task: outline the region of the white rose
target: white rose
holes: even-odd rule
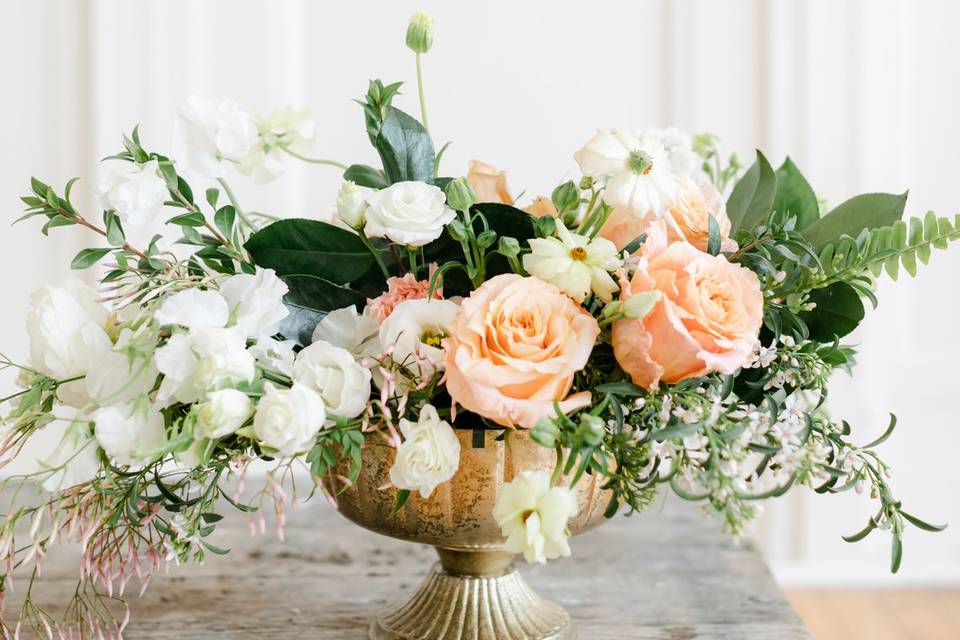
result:
[[[88,396],[102,406],[129,402],[140,396],[148,393],[154,386],[158,373],[153,357],[152,347],[148,350],[141,351],[131,344],[134,339],[134,333],[128,328],[124,328],[112,350],[105,353],[91,368],[87,373],[84,381]]]
[[[165,433],[163,416],[155,407],[141,403],[129,403],[106,407],[96,410],[90,417],[95,422],[94,435],[101,448],[119,465],[145,464],[152,461],[152,452],[164,441]]]
[[[523,267],[530,274],[555,285],[574,300],[581,303],[592,290],[602,301],[609,302],[619,287],[609,272],[621,267],[616,246],[609,240],[598,237],[594,239],[568,231],[562,221],[557,219],[557,237],[543,238],[533,238],[528,240],[532,252],[523,256]]]
[[[166,200],[169,196],[165,181],[158,173],[158,160],[149,160],[141,165],[124,161],[117,161],[106,164],[107,172],[100,181],[98,187],[98,197],[101,207],[106,210],[114,210],[124,225],[133,227],[144,225],[160,217]]]
[[[194,410],[196,418],[195,429],[195,437],[200,438],[221,438],[237,431],[250,417],[253,413],[253,401],[244,393],[234,389],[224,389],[208,393],[206,402],[196,406]]]
[[[326,418],[323,400],[316,392],[300,384],[295,384],[289,389],[269,387],[259,403],[254,417],[253,428],[256,437],[262,444],[275,450],[282,456],[291,456],[307,450],[313,446],[316,436],[322,427]]]
[[[192,97],[178,108],[175,131],[175,157],[181,160],[192,170],[205,177],[220,178],[225,175],[222,160],[239,161],[250,153],[259,138],[259,133],[252,117],[232,100],[218,102],[198,97]]]
[[[58,444],[47,458],[38,461],[41,468],[48,471],[38,477],[43,477],[41,485],[46,491],[55,492],[88,482],[95,478],[100,468],[95,440],[90,436],[88,422],[78,418],[65,428]]]
[[[407,367],[414,375],[421,379],[428,379],[437,371],[443,369],[443,351],[440,345],[455,317],[458,307],[456,303],[450,300],[415,299],[402,302],[396,306],[380,327],[379,340],[384,349],[393,349],[391,357],[396,362]]]
[[[292,340],[285,340],[281,341],[268,337],[260,337],[255,344],[249,350],[256,360],[265,367],[292,378],[293,373],[294,353],[294,347],[296,343]]]
[[[434,240],[440,236],[445,226],[453,220],[456,214],[450,207],[446,206],[444,193],[438,187],[419,182],[408,181],[396,183],[371,195],[368,199],[367,222],[364,231],[370,237],[386,237],[397,243],[410,246],[422,246]]]
[[[252,381],[255,374],[255,362],[253,356],[246,348],[246,335],[240,327],[221,328],[209,327],[198,327],[187,333],[177,333],[171,336],[165,345],[156,350],[155,360],[157,368],[164,376],[157,394],[157,400],[160,406],[168,406],[171,402],[192,403],[206,392],[233,385]]]
[[[365,212],[367,208],[367,204],[363,194],[354,182],[348,180],[343,182],[338,192],[336,202],[336,212],[339,219],[350,228],[358,229],[365,223]]]
[[[350,352],[344,349],[323,341],[317,341],[297,353],[294,365],[294,381],[318,392],[323,400],[327,413],[345,418],[353,418],[359,416],[367,406],[371,390],[371,374],[369,370],[358,363]]]
[[[399,422],[399,427],[404,440],[397,451],[395,461],[390,470],[390,478],[393,485],[399,489],[418,490],[423,498],[428,498],[438,485],[451,479],[459,468],[460,452],[460,442],[450,424],[440,418],[436,409],[431,405],[427,404],[422,407],[417,423],[402,418]]]
[[[568,540],[567,521],[579,511],[575,491],[563,486],[550,487],[550,476],[544,471],[523,471],[510,482],[504,485],[494,505],[493,515],[499,524],[506,539],[504,550],[513,553],[522,553],[528,562],[544,563],[549,559],[570,555]]]
[[[234,319],[234,324],[242,328],[248,337],[269,336],[277,333],[280,322],[290,313],[283,303],[283,298],[289,290],[287,284],[277,277],[274,270],[257,268],[255,274],[239,274],[228,277],[220,285],[220,293],[226,300]]]
[[[316,326],[312,335],[312,341],[324,341],[347,350],[358,358],[377,355],[381,350],[378,337],[380,326],[377,320],[365,314],[359,314],[354,306],[333,310],[326,314]]]
[[[95,301],[95,291],[71,278],[65,287],[46,287],[34,293],[31,298],[31,308],[27,315],[27,330],[30,341],[31,364],[35,369],[48,376],[62,380],[85,375],[114,346],[104,328],[108,319],[108,310]],[[90,401],[83,382],[79,380],[58,387],[58,396],[63,403],[78,407]]]
[[[203,327],[224,327],[229,319],[230,311],[229,306],[225,298],[218,291],[190,288],[178,292],[165,298],[155,313],[155,318],[161,326],[168,325],[180,325],[188,328]]]

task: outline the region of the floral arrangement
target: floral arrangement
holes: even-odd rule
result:
[[[131,578],[145,586],[158,567],[227,552],[211,542],[224,506],[246,511],[262,530],[264,511],[274,511],[282,534],[285,504],[297,495],[298,468],[313,478],[307,494],[335,495],[358,476],[365,442],[382,439],[397,449],[390,475],[399,510],[408,499],[426,499],[457,472],[461,446],[454,429],[495,430],[507,440],[522,431],[558,455],[555,472],[524,471],[501,493],[494,512],[510,549],[534,563],[570,554],[565,524],[578,508],[571,490],[584,474],[601,474],[612,496],[606,515],[647,508],[665,488],[718,514],[728,532],[742,533],[763,501],[802,485],[824,495],[852,489],[876,502],[876,512],[851,542],[881,528],[892,534],[892,570],[899,568],[903,527],[940,530],[904,510],[889,485],[890,470],[874,450],[895,428],[869,444],[856,444],[849,424],[832,419],[823,408],[830,374],[854,365],[854,348],[841,342],[864,318],[864,299],[875,305],[876,278],[910,273],[960,234],[960,222],[927,215],[902,221],[907,196],[872,192],[827,208],[789,158],[776,170],[760,152],[747,171],[708,134],[691,138],[675,129],[600,130],[573,155],[582,175],[527,203],[516,203],[498,169],[475,161],[463,177],[447,178],[428,130],[420,60],[432,44],[430,21],[418,14],[411,22],[406,43],[417,55],[420,120],[395,107],[401,85],[372,81],[361,103],[367,136],[382,166],[350,165],[308,157],[316,128],[308,112],[286,108],[255,116],[230,101],[190,100],[179,109],[173,157],[146,148],[136,128],[106,165],[96,216],[79,211],[71,198],[72,180],[61,191],[33,178],[24,218],[44,221],[43,232],[74,225],[93,231],[101,240],[73,258],[74,269],[103,265],[96,289],[74,281],[37,291],[27,321],[31,359],[3,364],[20,371],[0,435],[0,465],[17,459],[32,436],[56,431],[60,441],[33,472],[4,479],[11,500],[0,522],[2,593],[12,592],[15,572],[29,575],[18,623],[52,638],[74,632],[120,636],[126,621],[120,598]],[[233,171],[267,182],[296,159],[343,170],[334,221],[271,218],[244,208],[226,183]],[[31,599],[31,589],[50,546],[65,540],[83,545],[78,588],[63,620],[54,618]],[[134,247],[125,231],[160,218],[174,234]],[[242,486],[247,469],[260,460],[267,466],[262,486],[252,493]],[[13,490],[33,481],[42,485],[43,495]]]

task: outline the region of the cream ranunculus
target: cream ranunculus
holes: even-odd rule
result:
[[[365,223],[365,214],[367,207],[365,196],[354,182],[347,180],[342,183],[338,192],[336,202],[336,211],[338,219],[350,228],[359,229]]]
[[[371,374],[368,369],[360,365],[349,351],[323,341],[316,341],[298,353],[294,363],[293,379],[296,383],[301,384],[319,393],[324,402],[327,414],[347,418],[353,418],[359,416],[367,406],[371,390]]]
[[[90,435],[88,421],[78,416],[64,430],[57,445],[47,458],[36,461],[43,471],[37,478],[42,478],[41,485],[46,491],[55,492],[64,490],[77,485],[86,483],[95,478],[100,468],[97,452],[96,440]],[[56,428],[52,425],[42,432],[46,435],[49,429]]]
[[[259,139],[259,132],[250,114],[240,108],[234,100],[215,101],[199,97],[191,97],[177,111],[174,146],[175,150],[174,157],[184,162],[188,168],[205,177],[220,178],[225,175],[223,160],[239,162],[253,150]]]
[[[290,313],[282,301],[288,291],[288,287],[276,274],[274,270],[258,268],[255,274],[239,274],[228,277],[220,285],[220,294],[226,299],[235,325],[241,327],[249,337],[270,336],[276,334],[280,323]]]
[[[391,356],[394,361],[406,367],[418,381],[429,379],[437,371],[443,369],[443,351],[441,343],[456,315],[458,307],[456,303],[450,300],[415,299],[402,302],[396,306],[380,327],[379,337],[380,343],[384,350],[392,350]]]
[[[326,419],[324,404],[322,399],[315,391],[296,383],[289,389],[268,386],[257,407],[253,423],[253,431],[260,442],[282,456],[291,456],[305,451],[312,447],[318,434]]]
[[[434,240],[440,236],[445,226],[453,220],[456,214],[450,207],[446,206],[444,192],[437,187],[420,182],[407,181],[397,183],[374,193],[368,198],[367,221],[364,231],[369,237],[386,237],[396,243],[411,246],[422,246]]]
[[[380,326],[376,319],[366,314],[359,314],[354,306],[350,306],[329,312],[323,317],[315,328],[312,337],[312,341],[324,341],[347,350],[357,358],[376,355],[382,350],[379,341],[379,332]]]
[[[208,393],[206,402],[195,406],[193,410],[196,420],[194,433],[197,438],[221,438],[236,432],[253,414],[254,406],[247,394],[235,389],[224,389]]]
[[[578,513],[578,505],[575,491],[566,487],[550,485],[550,478],[546,471],[527,471],[522,472],[503,487],[494,506],[493,515],[501,527],[501,532],[506,538],[504,549],[509,552],[522,554],[529,563],[544,563],[548,560],[570,555],[567,521]]]
[[[611,241],[603,238],[591,238],[568,231],[561,220],[557,220],[557,237],[528,239],[531,252],[523,256],[523,267],[530,274],[555,285],[576,301],[582,303],[592,290],[602,301],[610,302],[612,295],[619,288],[610,273],[622,265],[617,249]]]
[[[96,440],[108,455],[119,465],[145,464],[151,462],[154,451],[163,441],[165,436],[164,419],[159,411],[146,403],[134,403],[109,406],[97,410],[90,415],[95,424],[94,433]]]
[[[423,498],[429,497],[438,485],[451,479],[459,467],[460,453],[460,442],[450,424],[440,418],[436,409],[431,405],[427,404],[422,407],[417,423],[402,418],[399,422],[399,428],[404,439],[397,452],[394,463],[390,470],[390,480],[395,487],[419,492]]]
[[[160,217],[166,200],[169,196],[165,181],[158,173],[158,160],[150,160],[140,165],[119,160],[106,164],[106,173],[101,180],[98,187],[98,196],[102,209],[115,211],[124,225],[131,227],[142,226]]]
[[[206,392],[241,383],[250,382],[255,375],[255,362],[253,356],[246,348],[246,335],[241,327],[220,328],[208,327],[198,327],[187,333],[176,333],[170,337],[165,345],[157,349],[155,358],[158,369],[164,376],[157,394],[157,401],[164,407],[175,401],[186,403],[194,402]]]
[[[495,166],[477,160],[473,160],[469,162],[466,178],[476,197],[476,202],[489,202],[507,204],[511,204],[513,200],[507,188],[506,181],[506,172],[498,170]]]

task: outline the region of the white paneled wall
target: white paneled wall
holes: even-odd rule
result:
[[[597,128],[675,124],[690,131],[715,131],[745,158],[758,146],[776,163],[789,151],[817,190],[835,202],[862,191],[912,189],[908,212],[952,214],[960,204],[957,151],[960,141],[960,69],[955,32],[960,5],[932,0],[815,0],[520,2],[375,2],[265,1],[25,0],[0,7],[0,120],[5,126],[0,153],[0,201],[12,221],[31,174],[59,184],[75,174],[86,178],[76,189],[87,206],[97,174],[96,159],[119,149],[119,134],[139,123],[147,147],[169,151],[174,107],[190,94],[234,98],[255,110],[285,103],[311,106],[320,123],[315,155],[353,162],[372,162],[358,107],[348,99],[362,95],[368,78],[413,81],[412,57],[402,44],[408,14],[421,8],[437,18],[438,35],[424,63],[432,130],[438,142],[454,141],[444,160],[447,173],[458,174],[474,156],[508,169],[513,192],[544,193],[575,170],[570,154]],[[919,515],[960,524],[954,469],[959,440],[954,408],[960,251],[935,257],[920,279],[881,286],[881,308],[871,313],[856,338],[864,343],[857,380],[839,377],[832,390],[832,408],[868,440],[885,426],[887,410],[898,413],[902,428],[885,446],[901,498]],[[871,581],[881,585],[960,579],[960,537],[951,530],[939,535],[909,533],[902,576],[886,578],[887,539],[879,535],[851,547],[838,539],[864,523],[869,511],[858,496],[827,497],[797,494],[770,505],[757,531],[779,575],[793,582]],[[31,221],[0,233],[3,298],[0,346],[13,357],[26,355],[23,319],[31,289],[65,276],[70,255],[85,243],[74,231],[58,229],[45,240]],[[323,217],[330,212],[339,178],[329,169],[299,166],[265,188],[234,177],[231,181],[248,206],[276,214]],[[413,86],[399,102],[416,112]]]

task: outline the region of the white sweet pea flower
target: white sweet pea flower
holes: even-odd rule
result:
[[[195,437],[200,438],[221,438],[236,432],[253,415],[254,407],[252,400],[244,393],[235,389],[224,389],[208,393],[206,402],[195,406],[193,410],[196,420],[194,429]]]
[[[79,416],[64,429],[59,442],[47,458],[38,461],[40,468],[49,471],[42,475],[41,487],[50,492],[58,492],[89,481],[95,478],[100,469],[96,442],[89,432],[88,422]]]
[[[299,153],[306,151],[313,143],[316,133],[315,122],[308,109],[295,109],[289,106],[282,106],[274,109],[267,116],[257,115],[254,120],[259,132],[259,138],[256,145],[238,162],[238,168],[241,172],[251,176],[256,182],[263,183],[274,179],[284,172],[286,156],[284,149]]]
[[[157,409],[147,403],[129,403],[101,408],[90,414],[95,425],[94,435],[101,448],[119,465],[147,464],[151,461],[152,451],[165,441],[164,418]]]
[[[408,181],[397,183],[374,193],[368,198],[367,221],[364,231],[370,237],[386,237],[396,243],[409,246],[422,246],[434,240],[440,236],[445,226],[453,220],[456,214],[450,207],[446,206],[444,192],[437,187],[420,182]]]
[[[166,200],[169,196],[166,184],[158,172],[158,160],[149,160],[141,165],[124,161],[113,161],[106,164],[106,172],[100,181],[98,187],[98,199],[101,207],[106,210],[114,210],[125,226],[133,227],[142,226],[160,217]]]
[[[247,336],[255,337],[273,335],[277,333],[280,322],[290,313],[283,303],[283,298],[289,290],[287,284],[277,277],[274,270],[257,268],[256,274],[239,274],[230,276],[220,283],[220,293],[227,302],[235,324],[243,329]]]
[[[699,177],[702,173],[701,165],[702,160],[693,150],[691,137],[677,128],[672,126],[665,128],[652,128],[644,130],[639,137],[643,139],[652,141],[662,146],[665,152],[668,171],[678,176]]]
[[[265,394],[261,399],[256,410],[253,423],[253,430],[258,440],[264,445],[274,450],[281,456],[291,456],[305,451],[312,447],[316,437],[325,422],[326,416],[323,400],[316,392],[303,385],[295,383],[289,390],[268,386]]]
[[[526,470],[521,473],[503,487],[494,507],[493,515],[501,527],[501,532],[507,538],[503,549],[512,553],[521,553],[528,562],[544,563],[549,559],[570,555],[568,540],[567,521],[579,511],[575,491],[563,486],[550,487],[550,477],[547,472]]]
[[[619,268],[622,264],[615,245],[611,241],[599,237],[592,239],[569,231],[561,220],[557,219],[557,237],[543,238],[533,238],[528,241],[532,252],[523,256],[523,266],[530,274],[555,285],[577,302],[582,302],[592,290],[602,301],[609,302],[619,287],[609,272]]]
[[[379,340],[384,350],[392,350],[391,356],[394,361],[405,366],[421,380],[429,378],[437,371],[443,369],[443,353],[441,343],[454,319],[459,306],[451,300],[414,299],[402,302],[396,306],[380,327]]]
[[[102,406],[127,403],[142,395],[147,394],[153,387],[159,372],[153,360],[153,350],[155,336],[151,336],[151,344],[146,348],[138,347],[133,332],[128,328],[123,328],[113,349],[103,354],[86,374],[84,381],[88,396]]]
[[[186,164],[188,168],[205,177],[216,178],[225,177],[223,160],[238,162],[250,153],[259,140],[259,133],[252,117],[232,100],[218,102],[200,97],[191,97],[177,111],[174,146],[175,150],[174,156]]]
[[[338,192],[336,202],[336,211],[338,219],[350,228],[357,229],[364,225],[367,205],[364,195],[359,188],[354,182],[347,180],[342,183]]]
[[[291,340],[280,341],[270,337],[259,337],[255,345],[249,348],[249,352],[253,355],[256,361],[269,368],[289,377],[293,376],[294,350],[295,342]]]
[[[662,145],[652,138],[638,138],[615,129],[598,131],[574,156],[584,174],[596,180],[606,181],[602,196],[607,205],[628,207],[638,217],[650,212],[660,214],[676,192],[675,176],[671,171],[667,154]]]
[[[357,358],[376,355],[382,350],[379,341],[379,323],[369,315],[358,313],[355,307],[351,306],[329,312],[316,326],[312,335],[312,341],[324,341],[347,350]]]
[[[319,393],[324,403],[327,413],[345,418],[353,418],[359,416],[367,406],[371,390],[371,373],[368,369],[360,365],[349,351],[323,341],[315,341],[309,346],[300,351],[295,360],[293,380]]]
[[[202,396],[205,392],[252,381],[255,373],[255,360],[246,347],[246,336],[241,327],[218,328],[198,327],[187,333],[177,333],[171,336],[163,347],[157,349],[155,358],[158,369],[164,376],[157,394],[157,400],[160,406],[167,406],[173,402],[192,403]]]
[[[429,497],[438,485],[450,480],[459,468],[461,446],[459,440],[450,424],[440,418],[436,409],[431,405],[427,404],[422,407],[417,423],[402,418],[399,422],[399,427],[404,440],[397,451],[394,463],[390,470],[390,480],[396,488],[419,491],[423,498]]]
[[[226,325],[230,315],[230,309],[226,300],[221,293],[213,290],[203,290],[195,288],[188,288],[165,298],[155,313],[155,317],[161,326],[168,325],[180,325],[188,328],[207,327],[222,327]]]

